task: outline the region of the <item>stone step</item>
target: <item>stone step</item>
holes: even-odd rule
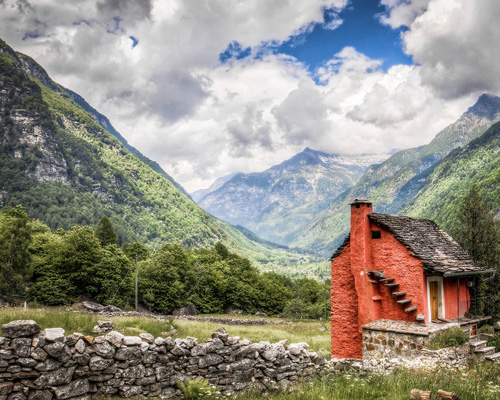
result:
[[[399,304],[402,304],[403,305],[411,303],[412,300],[408,298],[404,299],[395,301]]]
[[[380,296],[373,296],[372,299],[374,301],[382,301],[382,297]]]
[[[389,284],[385,284],[383,285],[389,288],[396,288],[400,286],[400,284],[398,283],[387,283]]]
[[[378,284],[381,283],[377,280],[372,280],[370,279],[367,281],[373,284]]]
[[[484,347],[474,351],[475,354],[485,356],[493,355],[495,352],[495,347]]]
[[[380,279],[380,282],[387,282],[389,283],[394,282],[395,278],[383,278],[385,279]]]
[[[417,314],[416,319],[416,321],[420,322],[424,322],[425,320],[425,315],[423,314]]]
[[[475,341],[470,341],[469,344],[470,345],[472,350],[475,350],[486,347],[487,341],[485,340],[477,340]]]
[[[406,295],[406,292],[400,291],[402,292],[395,292],[391,293],[394,294],[392,295],[398,297],[402,297]]]
[[[405,312],[410,313],[417,310],[418,307],[416,306],[412,306],[407,308],[406,307]]]
[[[367,271],[367,274],[372,277],[379,279],[381,279],[385,278],[385,272],[381,271]]]
[[[486,360],[495,361],[500,361],[500,352],[496,352],[498,353],[491,354],[484,357]]]

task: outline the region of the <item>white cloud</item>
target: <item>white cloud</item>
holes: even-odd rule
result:
[[[247,0],[236,5],[229,0],[186,0],[154,1],[82,0],[77,4],[44,0],[0,0],[0,36],[11,46],[36,58],[55,80],[80,94],[105,115],[130,142],[161,165],[190,191],[205,185],[216,178],[236,171],[260,171],[289,157],[307,146],[329,152],[352,153],[381,152],[424,144],[470,105],[478,91],[488,86],[490,91],[496,91],[499,27],[490,21],[498,18],[496,1],[487,0],[489,11],[465,1],[420,1],[382,0],[389,13],[381,18],[389,27],[410,26],[404,36],[405,50],[419,62],[420,66],[395,66],[385,73],[381,68],[381,61],[372,59],[347,46],[313,73],[294,58],[265,51],[267,42],[279,43],[293,37],[299,40],[316,23],[323,23],[323,9],[331,9],[330,25],[323,28],[333,29],[341,23],[337,13],[347,4],[347,0],[275,1]],[[251,47],[252,56],[220,63],[219,54],[235,41],[244,49]],[[140,43],[133,48],[129,36],[134,36]],[[438,95],[457,98],[443,102]]]
[[[431,0],[381,0],[380,3],[386,7],[387,13],[380,15],[380,21],[384,24],[391,26],[393,28],[398,28],[402,26],[409,26],[415,19],[426,11],[428,4]]]
[[[403,37],[406,51],[413,56],[415,61],[422,65],[421,72],[423,83],[432,86],[440,96],[447,99],[485,91],[500,92],[500,70],[498,66],[500,59],[500,48],[498,44],[500,40],[500,2],[493,0],[484,0],[480,2],[465,0],[432,0],[428,6],[428,10],[413,22]]]

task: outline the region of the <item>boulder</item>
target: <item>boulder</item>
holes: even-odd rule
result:
[[[80,379],[72,382],[66,385],[54,387],[52,389],[57,399],[63,400],[68,398],[86,395],[89,390],[89,381],[86,379]]]
[[[127,346],[139,346],[142,344],[142,340],[140,337],[136,336],[124,336],[123,340],[123,344]]]
[[[115,328],[113,322],[111,321],[97,321],[97,325],[95,327],[94,325],[93,331],[97,333],[105,333],[109,332],[114,331]]]
[[[97,344],[94,347],[96,354],[105,358],[113,358],[115,354],[115,347],[106,341],[105,342]]]
[[[109,313],[120,313],[124,312],[118,307],[113,305],[108,305],[103,308],[102,312]]]
[[[4,336],[9,338],[28,337],[36,334],[40,332],[41,328],[35,321],[31,320],[16,320],[2,325],[2,331]]]
[[[104,306],[98,303],[89,301],[82,301],[84,302],[77,304],[82,308],[83,308],[88,311],[93,312],[101,312],[104,308]]]
[[[140,333],[139,336],[142,340],[148,343],[153,343],[154,341],[154,336],[148,333]]]
[[[30,391],[28,398],[28,400],[51,400],[53,397],[53,393],[48,390],[37,390],[33,391]]]
[[[111,331],[105,335],[105,339],[110,343],[116,347],[119,348],[121,345],[123,341],[124,337],[124,335],[119,332],[115,331]]]
[[[49,341],[50,342],[61,342],[64,340],[65,330],[62,328],[46,328],[44,331],[45,336],[45,340]]]
[[[89,363],[89,367],[91,371],[101,371],[107,368],[113,364],[115,360],[111,359],[106,359],[99,356],[94,356],[90,358]]]
[[[173,310],[172,314],[175,316],[198,315],[197,314],[197,310],[195,305],[191,304],[187,305],[187,306]]]
[[[267,317],[269,316],[265,313],[261,311],[257,311],[254,315],[260,317]]]
[[[44,346],[43,350],[51,356],[55,358],[57,358],[61,355],[63,351],[65,346],[63,343],[59,342],[55,342]]]

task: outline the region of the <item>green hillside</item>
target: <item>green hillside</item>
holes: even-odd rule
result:
[[[350,189],[334,199],[332,203],[310,223],[301,236],[297,237],[289,246],[318,252],[326,256],[335,250],[340,244],[349,231],[349,203],[356,198],[367,198],[372,201],[376,212],[400,214],[403,208],[412,201],[427,182],[428,177],[443,158],[455,149],[467,145],[470,141],[479,137],[496,121],[500,120],[500,98],[490,95],[482,95],[478,100],[475,105],[468,109],[458,120],[441,131],[436,136],[428,145],[422,147],[400,151],[381,164],[369,168],[358,182]]]
[[[45,222],[53,229],[68,229],[75,224],[95,226],[104,214],[112,220],[121,241],[142,241],[153,249],[165,242],[178,242],[187,247],[209,246],[221,240],[231,249],[267,268],[313,261],[310,255],[299,255],[270,244],[254,242],[236,229],[210,216],[185,195],[164,175],[133,154],[119,139],[105,129],[60,86],[52,81],[43,69],[27,56],[19,55],[3,42],[0,43],[0,203],[2,207],[20,204],[26,207],[31,216]]]
[[[425,184],[411,203],[401,210],[402,214],[433,219],[447,231],[452,232],[455,227],[461,202],[464,196],[472,185],[477,185],[496,216],[500,217],[500,123],[495,123],[487,132],[464,148],[458,149],[449,154],[433,171],[427,179]]]

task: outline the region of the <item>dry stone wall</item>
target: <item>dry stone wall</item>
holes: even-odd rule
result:
[[[326,365],[325,360],[314,352],[309,351],[307,343],[287,344],[286,340],[273,344],[266,342],[253,343],[247,340],[229,336],[224,329],[217,330],[207,342],[201,343],[195,338],[176,339],[157,337],[144,333],[139,336],[125,336],[118,332],[112,331],[97,337],[87,336],[77,333],[66,336],[64,330],[59,328],[41,330],[34,321],[14,321],[1,327],[4,337],[0,337],[0,400],[43,400],[113,396],[129,397],[136,396],[153,396],[170,398],[181,395],[176,383],[187,379],[206,378],[226,396],[247,389],[262,391],[288,385],[312,374]]]

